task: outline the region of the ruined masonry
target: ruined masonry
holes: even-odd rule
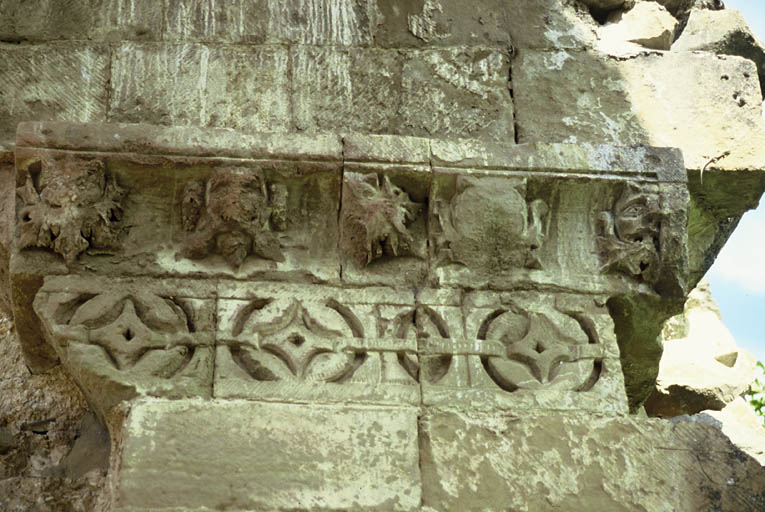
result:
[[[715,2],[509,1],[238,0],[219,5],[211,0],[77,0],[65,9],[39,0],[36,14],[20,1],[0,2],[10,14],[0,20],[0,134],[7,176],[8,300],[19,348],[31,378],[64,369],[89,415],[49,469],[0,475],[0,506],[38,506],[39,510],[160,511],[468,510],[765,511],[765,468],[712,425],[695,417],[647,418],[643,406],[673,417],[671,392],[656,395],[664,323],[678,313],[745,211],[755,206],[765,187],[765,127],[758,67],[765,50],[754,37],[745,47],[705,40],[704,24],[730,18],[732,32],[749,30]],[[4,418],[0,427],[35,433],[40,423]],[[71,496],[65,508],[34,497],[46,493]],[[0,455],[10,461],[21,449],[10,440]],[[740,395],[741,385],[720,403],[720,409]],[[33,486],[55,481],[53,492]]]

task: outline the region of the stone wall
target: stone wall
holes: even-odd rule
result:
[[[666,319],[682,310],[686,295],[711,264],[743,212],[756,205],[765,186],[765,131],[761,111],[765,52],[740,18],[713,2],[574,0],[232,0],[0,0],[0,165],[4,175],[0,256],[19,343],[9,331],[0,341],[0,463],[0,507],[48,510],[294,510],[761,510],[765,505],[765,472],[756,460],[735,448],[720,431],[702,422],[631,417],[654,391],[663,346],[658,336]],[[343,324],[346,352],[361,342],[383,370],[392,364],[401,375],[373,386],[362,376],[338,392],[334,382],[273,386],[278,367],[240,348],[258,324],[225,320],[255,299],[240,283],[255,283],[275,306],[296,296],[309,317],[359,317],[365,336],[352,320]],[[113,298],[128,289],[136,315],[146,321],[142,307],[164,311],[156,276],[179,302],[165,313],[190,319],[195,357],[170,383],[157,376],[167,362],[126,375],[79,347],[57,312],[71,292],[81,295],[67,319],[111,318],[111,304],[79,308],[97,295]],[[489,342],[477,316],[516,309],[553,321],[539,329],[603,344],[573,358],[596,359],[603,377],[592,394],[541,389],[509,396],[508,369]],[[44,201],[39,177],[47,174],[66,191],[80,193],[80,174],[115,179],[106,202],[123,215],[119,229],[86,236],[89,248],[24,237],[22,207]],[[244,182],[231,165],[264,167],[264,193],[251,192],[251,201],[267,200],[271,230],[242,251],[225,248],[216,231],[194,241],[215,208],[193,190]],[[619,218],[636,196],[645,204],[662,244],[638,265],[602,258],[610,239],[590,220]],[[523,204],[523,229],[499,221],[485,236],[481,223],[459,227],[474,239],[454,242],[452,217],[509,218],[508,205]],[[369,210],[398,207],[375,236],[368,227],[378,221]],[[589,366],[573,361],[570,376],[586,388]],[[116,350],[116,369],[132,366],[135,354]],[[409,330],[393,329],[407,307],[413,311]],[[465,337],[460,349],[426,339],[456,338]],[[326,297],[341,297],[343,306],[326,312]],[[116,254],[105,241],[112,235],[123,238]],[[133,127],[102,123],[138,123],[181,128]],[[55,237],[72,222],[61,217]],[[84,170],[82,160],[105,162]],[[577,293],[593,298],[585,307]]]

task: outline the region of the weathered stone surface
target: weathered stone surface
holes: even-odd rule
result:
[[[64,7],[57,0],[1,0],[0,11],[5,14],[0,21],[0,41],[43,41],[65,39],[84,39],[102,41],[157,39],[161,36],[163,19],[162,2],[127,0],[68,0]]]
[[[620,12],[609,18],[608,23],[599,29],[599,37],[605,40],[605,44],[617,44],[621,41],[626,41],[638,44],[646,48],[660,50],[669,50],[674,38],[677,21],[666,9],[657,2],[638,2],[633,8],[626,12]]]
[[[713,427],[697,423],[673,424],[665,421],[559,414],[552,416],[480,415],[432,411],[421,417],[423,502],[425,510],[559,510],[607,510],[611,511],[734,510],[754,512],[765,508],[765,468],[752,458],[731,445],[726,436]]]
[[[275,404],[240,401],[177,401],[147,400],[136,403],[127,419],[115,507],[117,511],[169,509],[267,510],[282,509],[318,510],[417,510],[420,504],[416,410],[411,408],[345,407]]]
[[[366,403],[404,405],[417,405],[419,401],[417,334],[412,321],[417,311],[411,293],[390,288],[368,287],[356,290],[313,285],[260,283],[254,291],[235,282],[222,282],[218,289],[215,375],[213,385],[214,396],[220,398],[242,398],[299,403]]]
[[[31,119],[50,120],[64,120],[80,122],[102,122],[106,119],[109,73],[109,62],[108,49],[104,47],[66,43],[53,45],[29,46],[18,46],[4,45],[0,46],[0,141],[0,150],[12,149],[17,123]]]
[[[42,512],[74,511],[81,512],[106,512],[108,501],[102,493],[104,481],[104,469],[91,470],[87,475],[73,473],[65,463],[79,434],[80,422],[87,409],[80,392],[62,367],[58,367],[45,374],[34,375],[25,367],[18,338],[13,331],[13,324],[4,312],[0,312],[0,429],[3,433],[0,450],[0,510],[38,510]]]
[[[531,48],[536,49],[580,49],[593,46],[596,40],[596,31],[598,25],[585,5],[579,1],[535,0],[516,0],[508,5],[507,24],[514,48],[523,49]],[[593,0],[615,4],[619,0]]]
[[[418,0],[420,1],[377,2],[377,20],[374,29],[374,43],[379,46],[388,47],[470,45],[486,45],[507,48],[513,43],[508,25],[510,16],[516,14],[500,0],[479,0],[471,5],[457,0]]]
[[[669,328],[663,333],[664,350],[659,367],[656,388],[645,404],[646,412],[653,416],[670,417],[685,414],[694,414],[706,409],[720,410],[745,392],[755,377],[756,360],[750,353],[737,347],[733,338],[722,322],[719,310],[712,298],[708,281],[703,281],[690,295],[682,315],[669,321]]]
[[[163,10],[159,18],[162,23],[162,39],[170,41],[186,41],[252,43],[259,44],[266,41],[268,29],[268,0],[231,0],[221,3],[211,0],[169,0],[157,3]]]
[[[69,372],[82,389],[90,404],[104,418],[113,406],[122,401],[144,394],[170,397],[211,396],[213,372],[214,303],[205,299],[211,293],[203,287],[153,283],[124,281],[107,283],[96,279],[62,277],[49,279],[36,296],[34,306],[47,339]]]
[[[208,46],[196,44],[147,44],[123,43],[115,51],[112,65],[110,118],[111,122],[145,122],[164,125],[190,125],[237,128],[249,131],[285,131],[290,127],[287,49],[275,46]]]
[[[672,46],[672,51],[707,51],[718,54],[739,56],[753,61],[757,67],[761,90],[765,95],[765,45],[754,35],[740,12],[735,10],[692,10],[688,22],[682,34]]]
[[[449,406],[465,410],[512,410],[523,409],[588,410],[620,414],[628,410],[612,324],[606,310],[597,298],[560,294],[543,294],[519,291],[501,294],[489,292],[449,293],[445,290],[426,290],[418,295],[419,310],[416,320],[419,333],[420,375],[424,404]]]
[[[285,42],[310,45],[325,45],[329,46],[340,45],[366,45],[371,43],[373,30],[377,21],[377,9],[374,0],[268,0],[268,42]]]
[[[751,406],[744,398],[739,397],[726,405],[721,411],[708,410],[698,414],[716,420],[716,425],[730,439],[733,444],[744,452],[758,460],[765,467],[765,431],[761,417],[757,415]]]
[[[589,52],[582,53],[562,51],[541,52],[520,51],[513,82],[519,141],[609,142],[618,140],[623,143],[676,147],[682,149],[687,169],[699,169],[739,151],[751,156],[752,139],[762,133],[761,97],[754,64],[742,58],[689,53],[648,54],[622,60],[615,60]],[[750,169],[760,167],[761,162],[753,158],[748,164]]]
[[[409,51],[300,46],[292,49],[291,75],[294,81],[293,104],[296,129],[312,132],[328,130],[427,136],[437,133],[447,136],[478,137],[508,141],[513,141],[513,105],[508,91],[509,57],[501,50],[469,47]]]

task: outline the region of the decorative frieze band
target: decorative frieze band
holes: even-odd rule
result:
[[[573,291],[602,292],[633,286],[662,289],[661,280],[683,279],[682,231],[671,220],[686,218],[687,202],[665,199],[685,194],[681,158],[672,149],[591,147],[561,144],[491,147],[476,141],[440,141],[393,136],[352,135],[345,138],[291,136],[237,137],[221,130],[205,152],[181,142],[168,156],[166,138],[179,138],[183,131],[153,129],[159,139],[153,143],[131,126],[99,126],[100,132],[112,130],[120,144],[100,133],[87,136],[78,150],[62,122],[22,125],[18,150],[18,248],[24,256],[37,249],[59,255],[70,269],[108,267],[110,273],[126,275],[202,275],[265,279],[286,275],[333,283],[422,285],[510,289],[524,282],[545,283]],[[29,260],[63,269],[56,260],[38,254]],[[236,145],[245,141],[254,144],[249,154]],[[661,270],[665,265],[673,269],[672,276]]]
[[[456,398],[478,407],[510,408],[558,403],[562,406],[621,411],[626,406],[613,326],[601,298],[568,294],[469,292],[442,293],[424,289],[418,296],[379,286],[354,290],[315,285],[197,281],[117,280],[65,276],[46,279],[33,304],[49,342],[91,401],[107,409],[117,401],[141,394],[156,396],[194,396],[301,402],[364,402],[392,404],[451,404]]]

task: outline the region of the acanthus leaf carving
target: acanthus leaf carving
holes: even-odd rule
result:
[[[423,206],[411,200],[406,191],[391,182],[387,175],[348,173],[344,174],[343,201],[343,231],[348,249],[359,266],[365,266],[384,255],[398,256],[411,253],[414,240],[408,228]]]
[[[628,184],[615,202],[612,210],[601,212],[598,218],[598,228],[599,234],[597,241],[602,261],[601,272],[620,272],[648,283],[654,282],[658,276],[660,265],[660,228],[664,215],[660,207],[657,194],[643,190],[632,184]]]
[[[88,249],[107,250],[116,248],[119,231],[119,222],[122,212],[121,200],[126,196],[126,190],[119,186],[114,175],[107,171],[103,162],[99,160],[87,160],[68,157],[54,162],[44,158],[39,164],[39,173],[27,175],[24,185],[17,188],[17,194],[24,205],[20,208],[19,231],[19,249],[34,247],[50,249],[62,256],[67,263],[71,263]]]
[[[233,268],[238,269],[249,255],[277,262],[285,261],[279,240],[275,231],[286,229],[287,215],[286,210],[287,188],[277,183],[268,184],[262,171],[242,168],[226,168],[218,170],[206,183],[190,182],[184,187],[181,205],[181,220],[183,228],[188,234],[181,256],[191,259],[201,259],[213,254],[221,255]]]

